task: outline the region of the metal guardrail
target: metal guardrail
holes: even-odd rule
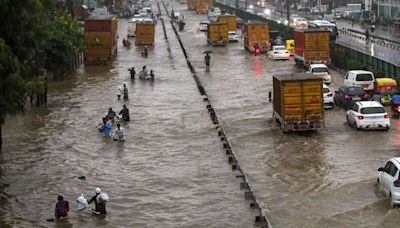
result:
[[[394,49],[392,50],[400,51],[400,42],[395,41],[388,39],[372,35],[370,35],[370,37],[369,42],[389,48]],[[338,30],[340,34],[363,40],[365,41],[366,39],[365,33],[362,32],[357,30],[351,29],[347,29],[343,28],[345,29],[338,29]]]

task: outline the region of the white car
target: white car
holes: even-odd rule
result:
[[[296,21],[295,26],[296,28],[301,29],[307,29],[308,27],[308,23],[307,19],[303,18],[298,18]]]
[[[221,9],[217,7],[214,7],[213,11],[214,10],[216,16],[220,16],[221,14]]]
[[[388,198],[389,196],[390,207],[392,208],[396,205],[400,205],[400,182],[399,178],[400,162],[400,157],[395,157],[397,158],[392,158],[388,160],[385,166],[386,167],[380,167],[378,170],[378,177],[377,179],[378,189],[384,193]]]
[[[318,7],[314,7],[310,9],[310,13],[313,14],[319,14],[320,12],[319,8]]]
[[[268,52],[269,58],[273,60],[279,59],[288,60],[289,60],[290,56],[290,52],[287,50],[285,46],[273,46],[271,51]]]
[[[147,10],[141,9],[143,10],[139,10],[139,12],[138,12],[141,17],[145,17],[149,15],[148,14]]]
[[[349,126],[354,126],[357,130],[366,129],[366,130],[373,129],[381,129],[390,130],[390,121],[389,116],[384,107],[379,102],[373,101],[359,101],[354,103],[353,107],[347,111],[347,122]]]
[[[210,24],[210,21],[201,21],[199,25],[199,30],[202,31],[207,31],[208,29],[208,24]]]
[[[239,39],[238,35],[236,31],[229,31],[228,34],[228,38],[229,42],[238,42],[239,40]]]
[[[334,97],[331,91],[330,92],[330,88],[327,85],[323,84],[323,88],[324,102],[324,108],[327,109],[329,108],[333,109],[334,107],[334,99],[333,99]]]
[[[328,67],[324,64],[310,64],[308,69],[307,73],[311,73],[315,75],[322,76],[323,78],[323,82],[327,84],[330,84],[331,82],[331,76],[329,73]]]
[[[131,21],[135,23],[143,21],[143,18],[140,14],[136,14],[132,17]]]

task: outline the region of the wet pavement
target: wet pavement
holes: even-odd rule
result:
[[[390,209],[388,200],[376,190],[377,168],[381,166],[391,157],[400,156],[399,146],[400,142],[400,120],[391,120],[392,128],[388,131],[358,131],[346,125],[345,111],[339,108],[326,111],[326,128],[314,134],[284,134],[272,122],[272,104],[268,102],[268,92],[272,90],[272,74],[279,73],[304,72],[304,69],[296,67],[294,61],[271,61],[264,55],[257,57],[246,52],[241,41],[236,44],[230,44],[225,47],[211,47],[207,45],[205,34],[198,31],[198,24],[207,15],[198,15],[193,12],[189,12],[185,6],[175,4],[173,9],[184,13],[186,21],[185,31],[180,34],[186,50],[190,50],[189,56],[225,129],[227,134],[240,161],[241,168],[249,178],[249,182],[260,199],[273,227],[397,227],[400,209]],[[331,70],[333,79],[332,88],[337,89],[343,82],[343,75]],[[202,51],[211,50],[211,71],[206,72]]]
[[[165,42],[160,22],[156,28],[156,44],[149,48],[149,58],[140,57],[142,47],[123,48],[120,41],[116,60],[110,66],[88,66],[80,68],[75,74],[63,81],[50,82],[48,106],[29,110],[22,116],[8,118],[3,129],[4,142],[0,159],[0,227],[248,227],[259,226],[254,223],[255,210],[250,208],[239,187],[240,181],[231,170],[216,131],[194,82],[170,25],[166,20],[169,42]],[[121,124],[126,129],[127,142],[117,143],[101,136],[96,127],[109,106],[118,112],[125,102],[130,110],[131,122]],[[82,193],[89,199],[97,186],[110,196],[106,217],[93,216],[88,213],[75,211],[77,196]],[[45,220],[54,217],[54,208],[58,194],[62,194],[70,203],[71,210],[68,220],[54,224]],[[155,72],[155,81],[130,81],[128,68],[135,66],[137,73],[144,64]],[[117,88],[122,86],[125,81],[129,90],[129,101],[117,100]],[[125,37],[127,22],[119,19],[119,38]],[[83,175],[87,180],[77,179]]]

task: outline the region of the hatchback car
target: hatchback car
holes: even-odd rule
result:
[[[330,109],[334,108],[333,94],[332,93],[330,90],[330,89],[327,85],[323,84],[323,88],[324,102],[324,107],[325,109],[332,108]]]
[[[238,42],[239,40],[238,35],[236,31],[229,31],[228,34],[228,38],[229,42]]]
[[[268,55],[272,60],[281,59],[285,60],[289,60],[290,56],[290,52],[287,50],[285,46],[273,46],[271,51],[268,52]]]
[[[210,21],[206,20],[208,21],[201,21],[199,25],[199,30],[202,31],[207,31],[208,27],[208,24],[210,24]]]
[[[348,109],[352,107],[356,101],[364,101],[368,100],[368,95],[364,89],[360,87],[356,86],[341,86],[336,92],[335,90],[334,101],[335,105]]]
[[[330,84],[331,82],[331,76],[329,72],[328,67],[324,64],[310,64],[309,68],[308,69],[307,73],[311,73],[315,75],[322,76],[323,78],[323,82],[327,84]]]
[[[389,198],[390,206],[392,208],[396,205],[400,205],[400,181],[399,177],[400,163],[400,157],[395,157],[397,158],[393,158],[389,159],[384,167],[380,167],[378,170],[378,176],[377,181],[378,189],[381,191]]]
[[[376,129],[381,129],[390,130],[390,121],[389,116],[382,105],[378,102],[374,101],[361,101],[355,103],[351,109],[347,111],[347,122],[349,125],[354,127],[358,130],[367,129],[365,130]]]

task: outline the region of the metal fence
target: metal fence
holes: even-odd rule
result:
[[[342,64],[339,60],[344,60],[357,61],[361,65],[368,70],[372,71],[377,72],[384,75],[384,76],[393,78],[400,82],[400,66],[393,64],[375,57],[369,55],[339,44],[333,42],[331,56],[332,54],[332,62],[336,67],[349,69],[349,67]]]

